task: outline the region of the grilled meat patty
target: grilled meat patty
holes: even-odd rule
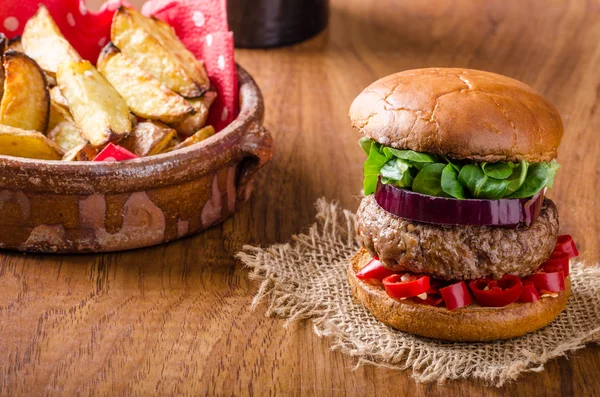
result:
[[[449,280],[458,279],[472,279],[490,276],[498,279],[504,274],[527,276],[549,257],[553,250],[558,236],[559,223],[557,208],[551,200],[545,199],[539,217],[528,227],[522,226],[514,229],[486,226],[462,226],[439,225],[415,222],[390,214],[377,204],[373,194],[363,199],[357,213],[357,234],[362,245],[374,256],[378,257],[386,267],[396,270],[403,270],[418,273],[426,273],[438,278]]]

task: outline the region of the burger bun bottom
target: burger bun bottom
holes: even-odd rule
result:
[[[469,306],[450,311],[443,307],[435,307],[414,302],[410,299],[396,300],[387,295],[382,285],[365,282],[356,277],[356,273],[372,259],[366,249],[362,249],[351,258],[348,270],[348,278],[355,301],[361,304],[381,322],[396,329],[420,336],[451,341],[466,341],[475,342],[514,338],[539,329],[549,324],[564,310],[571,292],[570,278],[565,279],[565,290],[560,292],[556,298],[546,297],[532,303],[513,303],[507,306],[498,308],[481,307],[474,302]]]

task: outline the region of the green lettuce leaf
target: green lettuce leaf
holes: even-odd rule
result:
[[[548,182],[548,165],[545,163],[532,163],[529,167],[525,180],[521,187],[513,193],[508,196],[508,198],[524,198],[531,197],[545,187]]]
[[[463,199],[467,198],[463,185],[458,181],[458,177],[459,173],[453,165],[449,162],[444,168],[441,175],[441,187],[443,191],[454,198]]]
[[[529,165],[526,161],[522,160],[521,161],[518,166],[512,169],[512,174],[505,180],[509,180],[509,184],[505,193],[505,196],[509,195],[518,190],[523,184],[527,175]]]
[[[482,199],[521,198],[531,197],[545,187],[552,188],[555,175],[560,166],[556,161],[530,164],[523,160],[518,163],[505,162],[489,163],[478,163],[467,160],[450,159],[445,156],[440,156],[408,150],[402,150],[384,146],[364,136],[358,143],[368,156],[364,166],[364,179],[363,184],[365,196],[374,193],[380,176],[382,184],[390,184],[434,196],[454,197],[459,199],[478,198]]]
[[[368,157],[369,153],[370,155],[370,151],[371,147],[374,143],[370,138],[366,137],[362,137],[358,142],[360,146]]]
[[[505,179],[512,175],[513,167],[512,163],[500,162],[495,163],[482,163],[481,167],[486,176],[497,179]]]
[[[450,197],[442,188],[441,181],[442,177],[442,173],[446,165],[442,163],[434,163],[424,166],[414,179],[412,186],[413,191],[431,196]]]
[[[470,192],[473,197],[480,199],[498,199],[502,198],[508,186],[509,182],[506,180],[501,180],[488,177],[483,171],[480,166],[474,164],[470,164],[464,166],[461,170],[458,178],[460,183],[464,185]]]
[[[438,161],[437,156],[418,152],[411,150],[403,150],[392,148],[386,147],[383,151],[388,151],[396,157],[405,160],[416,163],[433,163]]]
[[[413,178],[409,170],[411,166],[407,161],[397,158],[395,158],[385,163],[385,165],[381,168],[382,182],[385,183],[389,183],[398,186],[398,187],[409,188],[412,186]]]
[[[377,184],[379,174],[381,169],[387,161],[386,157],[379,152],[379,148],[375,144],[371,144],[368,157],[364,164],[363,170],[364,174],[364,178],[363,185],[365,195],[369,195],[375,192]]]

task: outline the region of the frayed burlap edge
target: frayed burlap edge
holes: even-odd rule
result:
[[[252,302],[253,310],[263,301],[267,304],[266,315],[285,318],[284,328],[294,321],[312,318],[314,333],[332,338],[332,350],[339,350],[357,359],[356,368],[366,364],[401,370],[411,369],[417,382],[443,381],[462,378],[476,378],[498,387],[528,371],[542,372],[547,361],[584,347],[585,343],[600,342],[600,287],[600,269],[573,262],[571,276],[574,290],[566,310],[549,326],[525,337],[489,343],[451,343],[413,336],[390,328],[378,322],[362,307],[353,303],[346,279],[346,264],[359,247],[355,237],[354,215],[349,211],[340,209],[338,204],[319,199],[316,204],[317,210],[316,222],[306,233],[293,236],[291,243],[276,245],[266,248],[246,246],[236,256],[250,269],[249,278],[260,281],[259,289]],[[581,296],[577,295],[579,290],[583,291]],[[595,318],[580,318],[586,316]]]

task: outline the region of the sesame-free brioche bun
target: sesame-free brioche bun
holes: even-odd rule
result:
[[[489,341],[517,337],[544,327],[555,319],[565,307],[571,291],[569,277],[565,281],[565,290],[560,292],[556,298],[544,298],[532,303],[515,303],[499,308],[486,308],[473,303],[466,307],[450,311],[443,307],[435,307],[413,302],[409,299],[398,301],[388,296],[382,286],[365,282],[356,278],[356,273],[370,261],[371,257],[363,247],[351,260],[348,269],[348,277],[354,299],[368,310],[380,321],[392,327],[415,335],[451,341]]]
[[[429,68],[404,71],[387,76],[371,84],[353,102],[350,109],[352,126],[368,137],[386,146],[448,156],[457,159],[468,159],[481,162],[516,161],[525,160],[531,162],[549,161],[556,158],[563,131],[563,125],[559,114],[550,102],[529,86],[516,80],[497,74],[476,70],[453,68]]]

